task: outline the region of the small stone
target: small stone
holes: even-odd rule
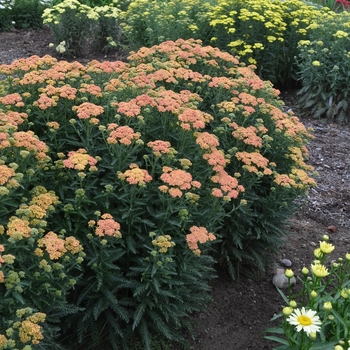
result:
[[[285,275],[284,273],[279,273],[273,276],[272,282],[275,286],[281,289],[286,289],[288,286],[288,279]],[[296,283],[296,281],[295,277],[292,277],[290,280],[290,285],[292,285]]]
[[[280,262],[281,265],[286,267],[290,267],[292,264],[292,262],[288,259],[281,259]]]
[[[275,268],[274,270],[274,274],[284,274],[285,270],[286,269],[280,268]]]
[[[333,233],[335,233],[337,229],[336,226],[332,225],[331,225],[327,227],[327,230]]]
[[[310,245],[314,247],[316,247],[316,243],[314,242],[309,242]]]

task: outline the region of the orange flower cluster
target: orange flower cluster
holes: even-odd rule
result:
[[[244,192],[244,188],[243,186],[238,184],[238,180],[230,175],[223,169],[219,171],[218,171],[216,175],[214,175],[211,179],[213,183],[218,183],[220,186],[220,188],[214,188],[212,191],[212,195],[215,197],[222,197],[226,200],[230,200],[232,198],[237,198],[239,193],[240,192]]]
[[[0,97],[0,103],[2,103],[4,105],[13,105],[16,107],[22,107],[25,105],[20,94],[16,93],[11,93],[13,94],[9,94],[3,97]]]
[[[112,80],[111,78],[105,86],[104,89],[105,92],[109,92],[111,91],[115,92],[119,91],[123,91],[127,86],[124,82],[119,79],[113,78]],[[115,102],[111,102],[111,103],[112,108],[115,104]]]
[[[243,85],[244,83],[249,87],[254,90],[257,91],[263,88],[264,87],[268,86],[272,87],[272,83],[268,82],[269,81],[264,81],[258,77],[258,75],[248,66],[244,67],[240,66],[242,67],[237,67],[237,72],[240,76],[241,74],[240,80],[240,84]],[[274,90],[277,97],[278,93],[278,90]]]
[[[83,248],[80,243],[75,237],[71,236],[64,239],[60,238],[55,232],[50,231],[42,238],[38,239],[38,247],[43,248],[47,251],[51,260],[56,260],[60,258],[69,250],[72,254],[76,254],[83,250]],[[36,250],[36,254],[41,257],[42,253],[40,250]]]
[[[158,248],[159,253],[166,253],[168,250],[170,248],[176,245],[175,244],[175,243],[171,241],[171,236],[167,235],[161,235],[156,238],[157,239],[152,240],[152,244]]]
[[[6,233],[11,237],[12,237],[17,240],[20,240],[24,238],[29,238],[31,234],[31,228],[28,221],[17,217],[16,216],[12,216],[9,220],[8,224],[7,225],[7,229]]]
[[[203,154],[203,159],[207,160],[208,163],[213,169],[216,173],[211,179],[212,182],[220,185],[220,188],[214,187],[212,190],[212,195],[215,197],[223,197],[224,200],[229,200],[232,198],[237,198],[239,192],[244,192],[244,187],[238,184],[238,180],[227,173],[224,169],[227,163],[229,163],[229,159],[227,159],[223,151],[216,148],[220,145],[217,136],[214,135],[207,132],[201,133],[195,133],[196,139],[196,143],[203,149],[208,152]]]
[[[141,111],[141,107],[138,105],[137,104],[135,100],[132,100],[128,102],[123,102],[123,101],[118,104],[118,107],[117,112],[123,114],[128,117],[134,117],[139,115]]]
[[[133,163],[133,164],[128,165],[130,169],[125,171],[124,173],[120,172],[116,173],[118,174],[118,178],[122,180],[126,180],[129,184],[134,184],[143,187],[147,183],[151,181],[152,181],[152,176],[150,176],[146,169],[140,169],[138,165]]]
[[[98,97],[102,97],[102,89],[98,86],[94,84],[90,84],[82,83],[80,89],[79,87],[79,92],[86,94],[86,92],[87,92],[92,95]]]
[[[100,237],[107,235],[107,236],[111,236],[116,238],[120,238],[121,236],[120,228],[120,224],[113,219],[112,215],[106,213],[101,216],[101,220],[97,220],[97,226],[95,230],[95,234]]]
[[[102,72],[110,74],[111,73],[118,73],[118,74],[123,72],[126,70],[127,64],[121,61],[111,61],[113,62],[107,61],[101,62],[96,60],[92,60],[87,64],[86,68],[86,72],[89,73],[100,73]]]
[[[208,164],[212,166],[213,170],[220,172],[226,165],[229,161],[229,160],[225,158],[225,155],[223,151],[215,148],[214,147],[210,153],[206,153],[203,155],[203,159],[207,160]]]
[[[199,256],[201,252],[199,248],[198,243],[204,244],[205,243],[209,241],[212,241],[216,239],[215,235],[213,233],[209,233],[205,227],[192,226],[190,229],[190,234],[186,234],[186,241],[188,245],[188,247],[192,250],[195,255]]]
[[[57,106],[57,103],[55,98],[52,98],[48,96],[49,95],[42,93],[44,94],[41,94],[38,100],[33,102],[33,106],[37,106],[39,109],[44,110],[48,109],[48,108]]]
[[[0,185],[4,185],[8,182],[10,178],[15,176],[15,170],[5,165],[0,165]]]
[[[188,190],[192,188],[192,187],[197,188],[201,188],[201,183],[197,181],[192,181],[192,175],[184,170],[179,169],[175,169],[175,170],[170,167],[164,166],[163,169],[163,173],[160,177],[161,180],[170,186],[163,185],[159,187],[159,190],[164,193],[168,192],[173,198],[182,197],[184,190]]]
[[[46,125],[50,128],[56,130],[58,130],[60,126],[58,122],[52,121],[53,122],[48,122]]]
[[[86,150],[84,149],[80,149],[76,151],[70,151],[68,154],[68,159],[64,160],[63,161],[63,165],[67,168],[79,170],[81,171],[85,169],[85,167],[89,165],[89,171],[96,171],[97,169],[96,165],[97,161],[98,160],[92,157],[93,156],[88,155]]]
[[[65,247],[65,241],[61,238],[59,238],[57,234],[51,231],[50,231],[42,238],[37,240],[38,244],[38,247],[45,247],[45,249],[48,253],[50,257],[51,260],[56,260],[62,257],[67,251]]]
[[[114,123],[110,123],[108,126],[109,133],[109,137],[107,139],[107,143],[110,144],[117,144],[119,140],[121,144],[127,145],[131,145],[133,139],[134,140],[138,140],[140,137],[140,133],[134,131],[131,127],[127,126],[118,126],[118,124]]]
[[[16,126],[22,124],[28,117],[28,115],[27,114],[22,112],[8,111],[5,113],[0,111],[0,126],[11,125]]]
[[[78,106],[74,106],[73,105],[72,110],[77,112],[77,115],[79,119],[88,119],[93,116],[94,117],[101,115],[104,111],[104,107],[88,102],[84,102]]]
[[[239,85],[237,82],[227,77],[212,77],[211,80],[208,85],[210,87],[216,87],[214,88],[220,87],[228,90],[237,88]]]
[[[218,145],[219,147],[219,141],[218,137],[213,134],[211,134],[207,132],[203,132],[201,133],[197,132],[194,134],[196,138],[196,142],[202,149],[209,150],[216,148]]]
[[[167,54],[170,60],[174,62],[181,60],[187,65],[195,64],[197,62],[197,58],[200,59],[203,64],[207,64],[213,66],[217,66],[217,60],[219,59],[232,64],[232,66],[239,65],[239,61],[227,52],[223,52],[216,48],[209,46],[205,47],[201,45],[202,41],[193,39],[183,40],[185,39],[179,39],[177,40],[164,42],[156,46],[149,48],[144,47],[136,53],[131,53],[131,55],[127,58],[134,61],[137,63],[144,63],[147,59],[154,60],[158,57],[163,57],[164,54]]]
[[[170,151],[170,146],[171,146],[170,142],[166,141],[158,140],[154,140],[156,141],[151,141],[147,143],[147,146],[151,148],[152,149],[155,156],[157,157],[161,157],[162,154],[168,154]]]
[[[56,96],[52,98],[57,102],[59,98],[60,97],[65,98],[69,100],[74,100],[76,97],[77,89],[70,86],[71,85],[66,84],[62,86],[58,87],[54,87],[54,86],[49,84],[44,88],[38,90],[48,96]]]
[[[198,95],[194,94],[187,90],[183,90],[179,93],[174,92],[170,90],[164,90],[160,89],[157,93],[159,94],[156,100],[158,104],[157,108],[159,112],[171,112],[175,114],[179,114],[182,112],[184,104],[188,104],[192,101],[201,100],[201,99]]]
[[[258,173],[260,167],[263,171],[264,175],[271,175],[272,173],[271,169],[267,168],[268,164],[269,164],[269,160],[261,155],[260,153],[256,151],[257,152],[237,152],[236,154],[236,158],[241,161],[246,165],[242,166],[250,172],[257,173]]]
[[[232,133],[233,136],[239,140],[241,140],[246,144],[251,145],[257,147],[262,147],[262,138],[257,135],[257,131],[258,131],[256,127],[252,126],[247,127],[239,126],[235,122],[228,125],[232,127],[236,130]]]
[[[26,343],[30,342],[34,345],[40,344],[40,340],[44,339],[44,337],[41,331],[41,326],[37,324],[40,322],[44,322],[47,316],[43,313],[36,313],[32,315],[27,317],[24,321],[22,321],[19,327],[19,337],[22,343]]]
[[[13,135],[14,143],[13,141],[13,146],[19,148],[23,148],[26,150],[31,151],[36,153],[36,158],[40,161],[44,160],[46,157],[46,153],[48,152],[48,148],[45,142],[39,140],[37,136],[33,133],[35,132],[28,130],[30,131],[24,131],[14,132]]]
[[[203,111],[186,108],[185,109],[182,113],[178,115],[178,118],[181,122],[181,127],[185,130],[189,130],[192,128],[191,127],[195,129],[203,129],[205,128],[207,123],[208,123],[214,119],[210,114],[202,112]]]
[[[313,137],[306,128],[300,121],[296,116],[291,116],[287,119],[283,111],[276,107],[270,104],[265,104],[262,111],[271,115],[276,124],[276,128],[284,132],[285,135],[289,137],[294,139],[297,137],[304,137],[310,139]]]

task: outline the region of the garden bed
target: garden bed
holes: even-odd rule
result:
[[[289,259],[292,263],[292,268],[298,276],[302,267],[311,263],[315,246],[324,234],[330,235],[330,242],[336,246],[334,257],[343,256],[350,248],[349,234],[350,224],[350,162],[349,127],[312,120],[303,120],[305,125],[314,129],[314,139],[309,144],[310,159],[308,163],[313,166],[319,175],[316,179],[318,186],[310,191],[308,197],[300,203],[300,209],[295,216],[291,218],[285,244],[278,255],[274,258],[277,267],[280,259]],[[217,267],[219,277],[213,284],[212,298],[213,302],[208,305],[207,314],[194,315],[195,327],[195,340],[190,340],[192,350],[261,349],[272,349],[273,343],[263,338],[262,331],[271,325],[269,321],[273,315],[280,312],[284,302],[271,282],[274,272],[272,268],[264,274],[253,278],[241,277],[240,281],[234,282]],[[1,50],[0,55],[0,63],[10,63],[15,59],[35,55],[42,56],[46,54],[55,55],[54,51],[47,46],[52,40],[49,30],[26,31],[22,30],[4,33],[0,33]],[[107,57],[101,54],[90,55],[80,60],[83,64],[93,59],[104,60],[118,60],[121,56],[114,52]],[[293,108],[296,97],[296,91],[283,91],[282,96],[287,108]],[[336,227],[335,232],[327,230],[331,225]]]

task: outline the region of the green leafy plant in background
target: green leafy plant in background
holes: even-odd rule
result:
[[[0,300],[2,320],[0,331],[2,342],[9,345],[11,331],[7,332],[14,311],[25,307],[47,314],[41,331],[48,342],[75,348],[82,344],[86,349],[100,347],[107,343],[115,349],[132,348],[135,340],[140,341],[144,349],[150,349],[155,339],[182,342],[181,327],[189,328],[188,317],[192,312],[203,309],[208,299],[209,282],[216,275],[212,265],[218,261],[236,278],[243,267],[264,269],[266,255],[277,247],[283,237],[283,222],[295,199],[316,183],[308,175],[312,168],[304,163],[308,153],[305,146],[311,135],[294,115],[284,113],[276,90],[233,56],[194,40],[176,40],[130,53],[129,63],[92,61],[85,66],[76,62],[58,61],[50,56],[22,59],[0,67],[0,72],[6,79],[2,82],[0,144],[1,167],[0,190],[2,201],[0,216],[0,243],[5,255],[0,270],[0,289],[7,299]]]
[[[310,266],[302,269],[302,277],[298,277],[301,282],[301,290],[296,294],[292,294],[290,287],[286,296],[280,289],[279,291],[286,305],[280,314],[276,315],[272,320],[282,319],[278,327],[267,329],[266,332],[278,334],[278,336],[265,336],[283,345],[275,349],[286,350],[318,350],[325,349],[343,350],[349,348],[350,343],[349,324],[350,326],[349,311],[350,281],[349,277],[350,253],[330,262],[330,255],[335,248],[329,241],[329,237],[325,235],[320,243],[319,247],[314,252],[314,260]],[[294,271],[286,269],[285,275],[289,280],[294,276]]]
[[[8,31],[12,28],[14,23],[12,23],[11,14],[12,7],[13,3],[13,1],[9,0],[0,0],[0,32]]]
[[[298,63],[302,87],[299,93],[298,105],[301,111],[302,115],[314,118],[321,118],[325,117],[331,120],[335,120],[341,122],[347,122],[349,119],[349,73],[350,42],[349,31],[350,19],[348,11],[337,14],[333,12],[328,15],[313,22],[309,28],[309,40],[299,42],[299,48]]]
[[[48,25],[54,36],[54,41],[53,45],[58,53],[64,56],[79,56],[91,50],[107,50],[116,46],[120,36],[120,30],[118,26],[118,19],[120,10],[112,6],[101,6],[91,7],[82,3],[77,0],[66,0],[50,8],[45,10],[43,14],[43,23]]]
[[[45,9],[49,8],[51,5],[51,0],[15,0],[11,12],[11,17],[15,24],[14,23],[15,28],[20,29],[38,29],[43,27],[42,15]]]
[[[191,38],[204,40],[204,43],[208,43],[207,39],[210,35],[209,16],[209,12],[216,1],[207,1],[191,0],[181,1],[177,0],[173,1],[151,1],[137,0],[130,3],[126,10],[122,11],[121,16],[121,26],[123,33],[132,49],[138,49],[143,46],[151,46],[167,40],[175,40],[180,38],[187,39]]]

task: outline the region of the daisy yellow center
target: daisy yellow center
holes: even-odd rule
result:
[[[301,325],[306,326],[310,325],[312,323],[310,318],[308,316],[302,315],[298,317],[298,321]]]

